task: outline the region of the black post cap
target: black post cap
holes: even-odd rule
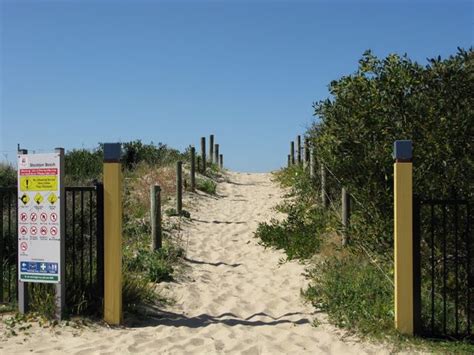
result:
[[[104,162],[111,162],[109,163],[116,162],[120,162],[121,152],[121,144],[119,143],[105,143],[104,146]]]
[[[398,140],[394,142],[394,146],[393,157],[397,162],[411,162],[412,160],[412,141],[410,140]]]

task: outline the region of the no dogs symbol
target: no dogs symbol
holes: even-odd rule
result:
[[[25,242],[21,242],[20,247],[20,248],[24,253],[28,248],[28,244]]]

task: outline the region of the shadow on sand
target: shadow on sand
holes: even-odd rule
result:
[[[235,326],[240,325],[256,327],[257,326],[269,326],[281,324],[290,324],[297,325],[308,324],[311,322],[306,318],[301,318],[295,321],[283,318],[298,315],[307,316],[298,312],[284,314],[279,317],[274,317],[263,312],[256,313],[246,318],[240,318],[234,314],[229,312],[214,316],[203,314],[193,317],[188,317],[182,314],[160,310],[153,308],[147,317],[126,321],[128,327],[135,328],[164,325],[163,326],[198,328],[205,327],[214,324],[223,324],[229,326]],[[253,320],[254,317],[258,317],[267,318],[267,320]]]

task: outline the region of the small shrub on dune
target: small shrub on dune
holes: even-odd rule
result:
[[[385,276],[372,264],[368,262],[366,258],[351,254],[350,256],[342,257],[335,256],[324,261],[315,266],[310,272],[310,285],[302,294],[317,308],[327,312],[330,318],[336,325],[353,330],[358,330],[365,334],[379,334],[383,332],[389,332],[393,330],[393,286]]]
[[[207,179],[197,179],[196,184],[196,188],[201,191],[211,195],[215,195],[216,193],[217,185],[214,181]]]

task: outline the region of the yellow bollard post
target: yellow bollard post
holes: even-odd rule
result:
[[[111,325],[119,325],[122,321],[122,177],[120,159],[121,151],[121,147],[119,143],[106,143],[104,146],[104,160],[103,175],[104,197],[104,301],[104,320]]]
[[[400,333],[408,335],[413,335],[414,331],[413,300],[413,225],[412,217],[413,205],[412,180],[412,141],[403,140],[401,141],[396,141],[394,145],[394,157],[395,161],[394,166],[394,256],[395,268],[394,272],[395,284],[395,327]]]

